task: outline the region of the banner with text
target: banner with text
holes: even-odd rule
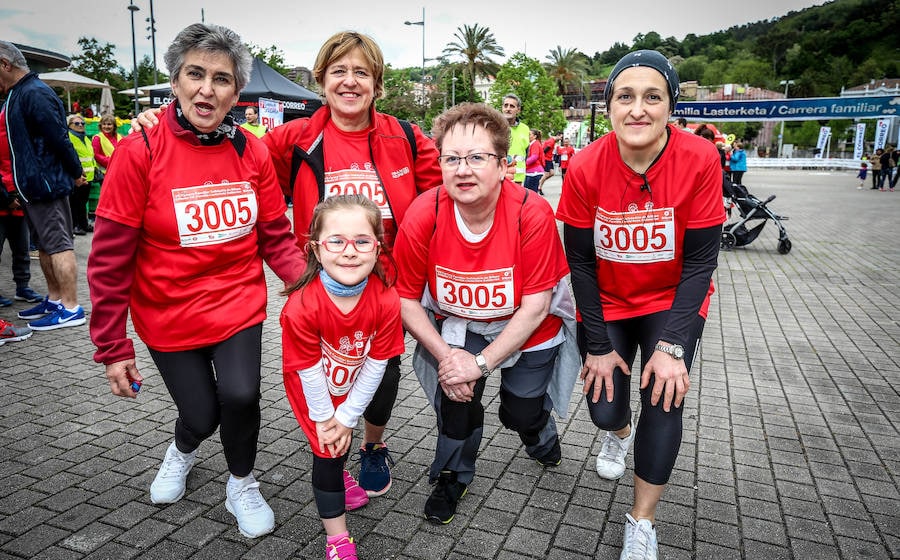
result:
[[[260,124],[264,125],[269,131],[284,123],[284,104],[282,101],[260,97],[259,100],[259,108]]]
[[[817,143],[816,152],[814,157],[818,159],[823,158],[823,153],[826,147],[828,141],[831,134],[831,128],[827,126],[820,127],[820,131]]]
[[[861,159],[863,154],[864,144],[865,130],[866,126],[865,123],[858,123],[856,126],[856,132],[854,142],[854,159]]]
[[[885,147],[889,126],[889,121],[886,119],[877,120],[876,127],[874,145],[875,150],[884,148]]]
[[[801,98],[729,101],[679,101],[673,113],[673,117],[684,117],[689,120],[739,121],[792,120],[816,120],[878,118],[897,116],[900,111],[900,96],[863,96],[861,97]]]

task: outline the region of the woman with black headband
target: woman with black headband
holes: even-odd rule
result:
[[[627,54],[616,64],[607,82],[605,97],[613,131],[586,147],[571,160],[556,217],[564,222],[564,238],[576,301],[582,317],[579,340],[585,361],[581,374],[592,422],[605,431],[596,464],[600,477],[618,480],[624,473],[627,450],[635,442],[634,502],[627,516],[621,559],[657,559],[657,542],[654,524],[656,507],[671,474],[681,442],[683,401],[690,385],[688,373],[700,339],[713,287],[711,277],[716,266],[724,212],[721,200],[721,169],[715,147],[700,137],[679,133],[668,122],[679,96],[678,76],[669,61],[657,51],[643,50]],[[630,400],[630,368],[640,348],[640,419],[635,427]]]

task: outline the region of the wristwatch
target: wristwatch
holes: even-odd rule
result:
[[[483,378],[487,378],[492,372],[492,370],[488,368],[486,360],[483,355],[479,351],[474,357],[475,362],[481,370]]]
[[[683,359],[684,355],[684,348],[680,345],[676,344],[672,345],[665,345],[660,343],[656,343],[655,349],[668,354],[677,360]]]

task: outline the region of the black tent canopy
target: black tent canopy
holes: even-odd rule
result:
[[[288,79],[258,58],[254,58],[250,81],[241,92],[237,105],[234,111],[236,118],[239,122],[243,120],[243,109],[248,106],[257,106],[260,98],[268,98],[284,102],[285,114],[285,121],[298,117],[309,116],[323,104],[318,95],[310,90]],[[158,107],[172,100],[171,88],[162,88],[149,91],[151,107]]]

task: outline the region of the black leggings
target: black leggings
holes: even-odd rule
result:
[[[391,416],[392,410],[397,397],[400,379],[400,370],[401,356],[396,356],[389,359],[381,381],[370,403],[363,414],[365,421],[375,426],[386,426]]]
[[[615,431],[621,430],[629,424],[632,414],[630,403],[630,385],[632,381],[639,383],[642,370],[651,355],[667,321],[668,310],[648,315],[624,320],[607,322],[607,330],[613,347],[631,368],[631,377],[625,376],[621,369],[615,368],[613,375],[613,402],[607,402],[604,389],[598,402],[591,402],[593,385],[589,389],[586,401],[593,423],[602,430]],[[667,483],[673,469],[680,447],[682,436],[682,414],[685,405],[670,408],[669,412],[663,411],[663,398],[654,407],[650,403],[655,376],[653,376],[645,389],[640,390],[641,410],[634,446],[635,475],[648,483],[662,485]],[[698,315],[685,346],[685,364],[689,372],[706,321]],[[578,323],[579,346],[584,357],[586,351],[583,324]],[[638,348],[642,349],[639,369],[634,367],[634,361]]]
[[[345,514],[346,502],[343,475],[347,454],[340,457],[332,458],[324,458],[313,454],[312,483],[314,497],[320,518],[325,519],[332,519]]]
[[[234,476],[243,477],[252,472],[255,461],[260,426],[261,340],[262,324],[245,329],[217,344],[191,350],[171,352],[149,351],[177,407],[179,415],[175,427],[175,443],[181,452],[192,452],[218,428],[229,470]]]

